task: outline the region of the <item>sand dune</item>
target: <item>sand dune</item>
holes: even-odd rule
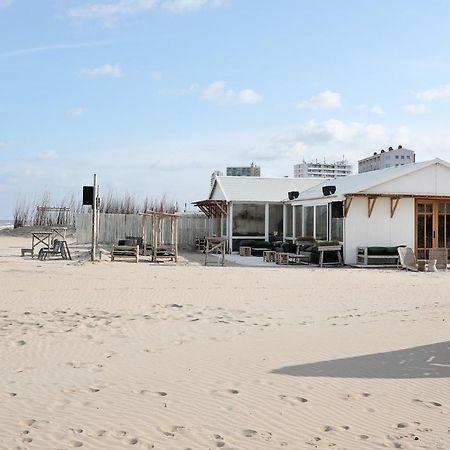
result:
[[[375,449],[379,448],[450,449],[450,283],[450,274],[344,269],[205,267],[192,265],[171,267],[116,262],[80,263],[54,260],[44,262],[18,258],[18,250],[26,242],[22,238],[0,237],[0,441],[0,449],[139,449],[272,449],[284,447],[295,449]]]

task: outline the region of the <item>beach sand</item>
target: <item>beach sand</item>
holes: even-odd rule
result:
[[[17,256],[29,239],[2,236],[0,242],[0,449],[182,449],[366,449],[389,448],[416,449],[450,449],[450,274],[348,269],[172,266],[116,262],[84,263],[55,260],[41,262]]]

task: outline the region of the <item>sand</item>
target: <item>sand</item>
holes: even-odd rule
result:
[[[29,242],[23,238],[2,236],[0,242],[0,449],[215,449],[315,449],[375,449],[379,448],[450,449],[450,273],[409,273],[398,271],[269,267],[203,267],[199,265],[161,266],[123,262],[84,263],[55,260],[42,262],[18,257],[19,249]]]

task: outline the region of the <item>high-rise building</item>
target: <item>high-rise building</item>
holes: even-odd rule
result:
[[[375,152],[372,156],[362,159],[358,161],[358,173],[363,173],[371,171],[413,163],[415,162],[415,155],[414,151],[404,148],[400,144],[396,150],[391,147],[386,151],[383,148],[379,153]]]
[[[260,175],[260,167],[256,166],[254,162],[252,162],[250,166],[244,167],[227,167],[226,170],[226,175],[229,176],[246,176],[259,177]]]
[[[320,162],[305,162],[298,164],[294,165],[294,177],[299,178],[313,177],[314,178],[333,178],[346,176],[352,174],[353,170],[352,165],[348,164],[346,160],[336,162],[332,163]]]

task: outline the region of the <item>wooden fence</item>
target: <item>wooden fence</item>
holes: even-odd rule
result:
[[[126,236],[133,236],[137,237],[142,235],[142,216],[135,214],[112,214],[100,213],[99,221],[98,240],[99,244],[111,244],[115,243],[120,239],[125,239]],[[180,247],[191,247],[195,245],[195,241],[197,237],[209,236],[217,233],[216,228],[217,224],[216,219],[208,219],[204,214],[181,214],[178,223],[178,242]],[[78,214],[76,218],[76,229],[75,236],[78,244],[85,244],[91,242],[92,230],[92,216],[90,212],[83,214]],[[166,242],[170,237],[170,224],[168,220],[165,229],[163,231]],[[147,236],[151,236],[151,220],[148,220]]]

